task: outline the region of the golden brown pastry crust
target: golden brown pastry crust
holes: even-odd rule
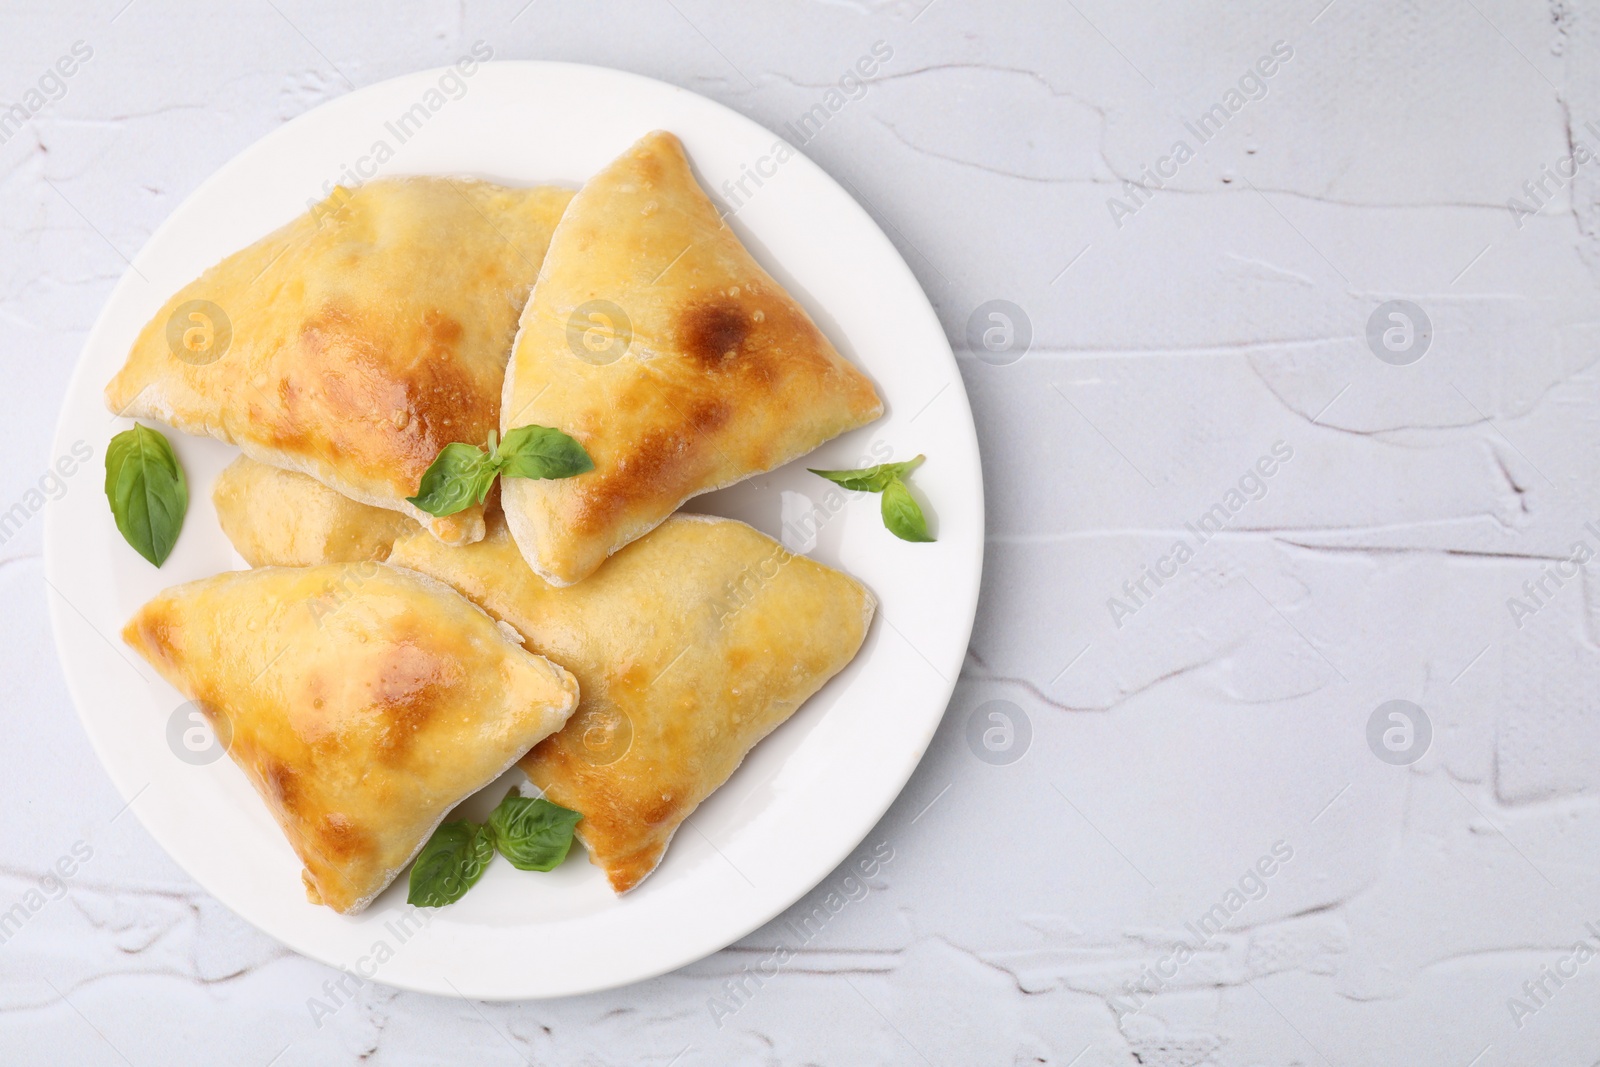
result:
[[[340,189],[316,209],[219,263],[181,291],[146,325],[105,394],[109,408],[122,415],[160,419],[182,431],[227,440],[258,461],[305,472],[358,501],[409,514],[450,544],[471,541],[483,535],[480,507],[438,520],[406,503],[443,445],[457,440],[480,445],[498,424],[503,377],[518,318],[557,221],[572,193],[552,187],[517,189],[458,179],[409,178],[372,181],[352,191]],[[203,299],[221,308],[233,327],[231,346],[215,361],[200,364],[177,358],[169,346],[167,324],[181,305]]]
[[[223,470],[214,487],[213,498],[220,526],[237,551],[252,566],[309,566],[335,562],[384,561],[397,537],[418,531],[418,524],[400,513],[360,503],[303,474],[278,468],[241,456]]]
[[[577,701],[577,684],[570,673],[523,649],[500,625],[447,586],[414,572],[372,562],[304,568],[270,568],[226,573],[167,590],[140,609],[123,631],[124,639],[212,720],[220,737],[231,735],[230,755],[254,785],[300,858],[308,899],[347,914],[360,911],[406,866],[451,807],[498,776],[529,747],[563,725]]]
[[[418,533],[396,543],[390,560],[444,580],[525,636],[528,647],[565,665],[579,680],[582,702],[565,728],[536,747],[520,765],[552,801],[583,813],[577,833],[619,894],[637,885],[660,861],[674,832],[702,800],[729,778],[748,751],[856,656],[876,605],[873,596],[853,578],[784,549],[778,543],[738,521],[678,514],[620,551],[583,582],[567,588],[551,586],[528,568],[504,526],[492,516],[485,540],[462,548],[447,548]]]
[[[501,430],[529,424],[554,426],[583,442],[597,469],[563,481],[506,480],[502,490],[509,525],[529,564],[546,580],[563,585],[582,580],[614,551],[651,529],[688,498],[774,468],[882,414],[882,404],[869,380],[839,355],[798,304],[752,258],[696,183],[678,138],[655,131],[583,186],[556,229],[520,329],[505,383]],[[632,327],[626,352],[610,362],[595,362],[572,323],[606,325],[606,305],[620,310]],[[605,301],[598,319],[575,317],[591,301]]]

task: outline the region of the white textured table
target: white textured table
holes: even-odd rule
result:
[[[1523,1065],[1592,1067],[1600,1057],[1600,586],[1581,562],[1600,549],[1600,304],[1600,2],[1332,0],[1165,3],[790,2],[765,6],[515,0],[343,5],[251,0],[201,15],[172,0],[12,1],[0,15],[0,98],[23,106],[0,120],[0,516],[0,653],[7,749],[0,789],[0,914],[23,914],[0,937],[0,1060],[8,1064],[322,1063],[765,1064]],[[985,590],[969,661],[939,737],[900,801],[862,846],[893,857],[779,968],[769,961],[790,920],[825,903],[839,871],[790,915],[702,963],[629,989],[557,1002],[486,1006],[353,985],[245,927],[179,872],[122,807],[93,757],[68,701],[46,627],[39,492],[100,492],[96,468],[43,481],[53,417],[82,340],[116,278],[155,226],[219,164],[278,124],[355,86],[454,60],[481,40],[500,58],[556,58],[619,66],[696,89],[782,132],[859,193],[931,294],[961,357],[985,452],[990,531]],[[829,100],[828,89],[876,45],[892,53],[870,86]],[[821,129],[784,130],[822,102]]]

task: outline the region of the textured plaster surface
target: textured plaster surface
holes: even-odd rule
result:
[[[0,150],[0,511],[26,499],[46,467],[54,414],[85,335],[127,260],[200,181],[267,131],[348,89],[453,60],[480,39],[500,58],[550,58],[618,66],[697,90],[775,129],[809,109],[880,39],[894,56],[804,150],[858,193],[920,278],[954,343],[978,422],[988,495],[987,575],[970,653],[940,734],[900,800],[864,844],[895,857],[770,980],[752,981],[793,918],[822,904],[840,871],[783,919],[685,970],[621,990],[553,1002],[484,1005],[365,986],[327,1018],[310,1008],[336,973],[286,950],[221,908],[154,845],[101,772],[70,705],[48,633],[38,517],[0,543],[0,663],[8,754],[0,781],[0,911],[26,898],[61,856],[90,857],[0,948],[0,1059],[9,1064],[802,1064],[1592,1067],[1600,1060],[1600,959],[1578,962],[1572,946],[1600,940],[1600,572],[1569,563],[1580,544],[1600,553],[1600,162],[1563,168],[1578,146],[1600,152],[1600,4],[1585,0],[1207,0],[1203,2],[824,0],[718,5],[702,0],[410,0],[370,3],[10,0],[0,13],[0,101],[20,100],[80,40],[94,53]],[[1368,347],[1368,319],[1393,298],[1422,307],[1433,330],[1424,359],[1391,366]],[[1420,706],[1433,736],[1421,759],[1395,766],[1368,746],[1368,717],[1395,698]],[[1032,341],[999,356],[965,350],[973,310],[998,298],[1020,307]],[[1008,763],[978,759],[968,728],[1009,723]],[[1279,43],[1293,53],[1228,110],[1224,98]],[[1193,549],[1174,577],[1133,587],[1183,540]],[[1189,128],[1219,101],[1229,117],[1203,144]],[[1221,503],[1227,520],[1201,544],[1188,527]],[[1194,152],[1169,178],[1156,175],[1181,140]],[[65,491],[100,492],[92,469]]]

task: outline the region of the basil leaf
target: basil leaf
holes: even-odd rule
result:
[[[496,450],[495,459],[499,470],[504,476],[534,479],[562,479],[594,470],[594,462],[580,443],[560,430],[529,424],[508,431]]]
[[[910,460],[896,463],[887,463],[858,470],[831,470],[807,469],[812,472],[850,490],[872,492],[882,492],[895,480],[903,477],[922,463],[926,457],[919,455]]]
[[[489,820],[497,849],[518,869],[530,871],[550,871],[560,864],[568,854],[575,827],[583,815],[541,798],[522,797],[512,791],[491,814]]]
[[[107,448],[105,491],[119,532],[131,547],[159,568],[171,553],[181,531],[188,504],[188,493],[185,475],[167,439],[159,432],[136,423],[133,428],[113,436]]]
[[[455,514],[475,504],[483,504],[497,471],[492,458],[475,446],[460,442],[454,442],[444,447],[422,477],[417,495],[406,499],[424,512],[440,517]]]
[[[407,903],[422,907],[440,907],[458,900],[480,880],[494,854],[493,838],[488,829],[465,820],[441,824],[420,852],[410,872]]]
[[[930,542],[935,539],[929,535],[922,510],[903,481],[896,478],[887,485],[882,494],[881,509],[884,524],[891,533],[903,540],[913,542]]]
[[[877,465],[857,470],[831,470],[807,469],[849,490],[881,493],[881,511],[885,527],[902,540],[914,542],[931,542],[923,512],[904,481],[905,476],[924,462],[925,457],[919,454],[911,460]]]

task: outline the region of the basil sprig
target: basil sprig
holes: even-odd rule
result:
[[[490,816],[489,825],[493,831],[496,847],[518,870],[546,872],[552,870],[564,860],[570,848],[575,826],[582,817],[580,813],[562,807],[542,798],[526,798],[513,792],[506,797]]]
[[[897,478],[891,481],[884,489],[881,496],[881,513],[886,528],[901,539],[910,542],[931,542],[935,539],[929,534],[923,512],[904,481]]]
[[[924,462],[925,456],[919,455],[910,460],[896,463],[888,463],[857,470],[826,470],[808,469],[812,473],[819,475],[847,489],[858,491],[883,492],[893,480],[900,479]]]
[[[491,448],[500,473],[505,476],[533,479],[562,479],[593,470],[594,465],[590,456],[578,441],[557,429],[535,425],[527,425],[509,430],[496,448],[491,441]]]
[[[920,506],[911,493],[905,479],[909,473],[924,462],[925,456],[919,455],[910,460],[878,465],[857,470],[808,470],[847,489],[881,493],[881,514],[886,528],[900,539],[911,542],[931,542],[935,539],[928,533],[925,517]]]
[[[483,503],[496,475],[492,458],[476,446],[456,442],[446,445],[424,474],[419,486],[418,495],[407,500],[421,509],[440,517],[454,514],[470,506]]]
[[[188,505],[186,476],[168,440],[160,432],[137,424],[113,437],[107,447],[105,491],[118,529],[131,548],[159,568],[172,552],[181,530]]]
[[[438,517],[452,515],[485,500],[496,476],[542,479],[563,479],[595,469],[591,458],[580,443],[560,430],[534,424],[511,429],[501,441],[492,430],[485,450],[459,441],[446,445],[424,473],[416,496],[406,498],[416,507]]]
[[[463,820],[443,824],[434,833],[419,854],[410,872],[407,901],[411,906],[438,907],[455,902],[480,880],[493,857],[494,845],[487,828]]]
[[[566,858],[581,814],[540,798],[524,798],[512,790],[481,825],[463,819],[441,825],[420,852],[410,874],[407,901],[417,907],[439,907],[456,901],[480,880],[497,850],[520,870],[551,871]]]

